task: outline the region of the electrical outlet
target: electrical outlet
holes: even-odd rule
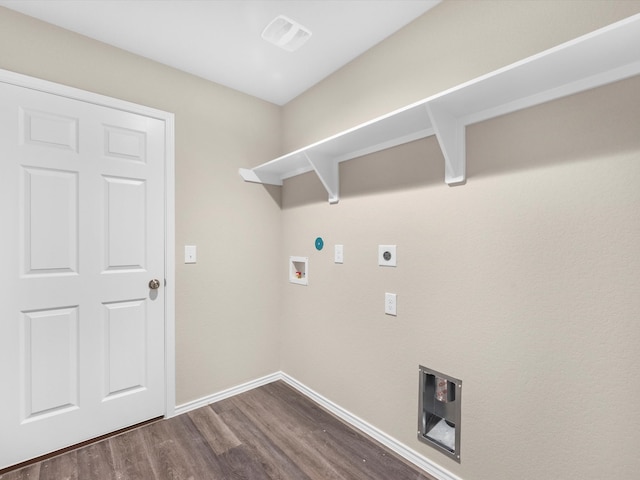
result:
[[[397,266],[397,262],[396,245],[378,245],[378,266],[386,266],[395,267]]]
[[[385,314],[397,316],[397,294],[393,293],[385,293]]]
[[[335,263],[340,264],[344,263],[344,258],[343,245],[335,245],[334,260]]]

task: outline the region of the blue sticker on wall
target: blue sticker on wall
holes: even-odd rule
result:
[[[315,241],[315,248],[319,251],[323,249],[324,243],[323,239],[321,237],[317,237]]]

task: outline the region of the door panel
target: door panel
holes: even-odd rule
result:
[[[22,171],[23,200],[24,204],[21,209],[23,213],[22,233],[23,237],[21,254],[24,259],[24,275],[68,274],[77,273],[78,259],[78,176],[76,172],[24,167]]]
[[[78,307],[74,307],[28,312],[23,312],[22,321],[23,341],[21,342],[22,352],[21,359],[22,369],[20,390],[24,391],[23,402],[24,417],[26,421],[37,420],[44,417],[62,413],[78,406],[78,337]]]
[[[148,284],[153,277],[164,281],[164,199],[165,125],[162,120],[11,85],[0,83],[0,222],[2,247],[0,253],[0,377],[3,381],[0,404],[0,468],[63,448],[163,414],[165,409],[164,330],[164,289],[150,290]]]
[[[106,383],[105,387],[105,399],[132,393],[144,388],[147,384],[146,352],[147,324],[146,305],[144,299],[134,301],[120,302],[104,305],[105,337],[105,347],[104,351],[106,356],[104,363],[107,368],[105,374]]]
[[[105,217],[106,223],[105,230],[106,236],[105,240],[106,248],[105,271],[126,270],[144,270],[146,265],[146,220],[147,216],[145,198],[146,200],[146,182],[140,179],[124,178],[115,178],[104,176],[105,206]]]
[[[104,125],[105,143],[105,157],[111,157],[132,160],[133,161],[146,162],[146,137],[145,132],[112,126]]]
[[[78,131],[79,119],[77,118],[63,116],[45,112],[41,112],[28,109],[20,108],[20,139],[23,144],[37,144],[50,147],[66,149],[76,152],[78,148]]]

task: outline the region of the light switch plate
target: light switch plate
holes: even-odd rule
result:
[[[334,263],[340,264],[344,263],[344,250],[343,245],[335,245],[334,258]]]
[[[185,245],[185,261],[184,259],[185,264],[191,264],[196,263],[197,257],[196,245]]]
[[[378,245],[378,266],[384,266],[397,267],[397,260],[396,245]]]
[[[397,294],[393,293],[385,293],[385,314],[397,316]]]

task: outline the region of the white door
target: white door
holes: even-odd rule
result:
[[[164,414],[164,199],[165,125],[161,120],[0,82],[0,468],[2,468]],[[158,289],[149,288],[152,278],[161,281]]]

